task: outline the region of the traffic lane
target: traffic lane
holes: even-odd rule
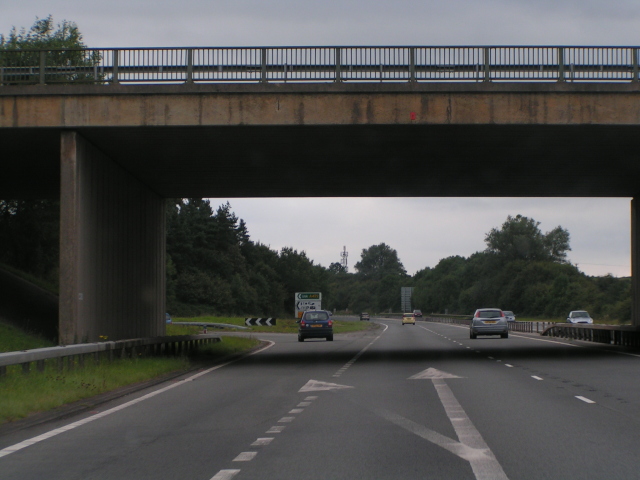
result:
[[[297,392],[302,403],[309,403],[295,418],[254,460],[243,465],[238,478],[247,479],[277,478],[282,479],[347,479],[448,478],[471,479],[475,478],[467,461],[438,445],[427,441],[399,425],[404,423],[433,432],[437,428],[440,435],[455,439],[455,432],[447,418],[434,389],[427,391],[415,382],[407,382],[406,373],[422,370],[425,359],[432,355],[424,346],[428,344],[427,333],[416,328],[390,324],[388,331],[373,343],[346,369],[340,368],[332,375],[317,380],[337,385],[334,390]],[[398,350],[413,353],[397,361]]]
[[[217,470],[228,464],[259,426],[268,429],[282,414],[294,405],[286,403],[291,391],[297,391],[308,379],[308,375],[326,376],[347,358],[351,358],[360,347],[355,336],[343,341],[298,343],[295,335],[287,335],[271,349],[215,371],[143,402],[0,459],[0,478],[78,478],[127,478],[132,471],[139,478],[175,478],[188,472],[192,478],[211,478]],[[369,340],[364,335],[361,344]],[[30,432],[20,432],[23,437]],[[117,403],[99,409],[104,410]]]
[[[498,339],[486,341],[475,362],[460,362],[454,359],[449,366],[450,371],[466,379],[448,380],[450,387],[494,452],[510,478],[633,478],[640,467],[634,446],[637,442],[638,421],[607,405],[586,403],[577,398],[573,387],[536,379],[526,371],[517,368],[495,356],[495,351],[503,351],[505,343],[510,343],[514,348],[527,346],[527,339]],[[459,349],[467,351],[465,343],[469,340],[443,325],[439,325],[434,329]],[[555,343],[543,343],[536,348],[538,356],[553,355],[556,350],[567,350],[573,348]],[[556,368],[561,369],[563,360],[558,360]],[[604,370],[609,369],[605,362],[600,368]]]
[[[512,334],[505,341],[499,341],[494,337],[483,337],[469,341],[466,337],[469,329],[440,324],[440,329],[457,341],[473,347],[487,356],[508,364],[528,374],[552,383],[557,387],[573,392],[575,396],[581,396],[624,414],[635,420],[640,421],[640,382],[629,380],[634,379],[640,366],[640,357],[613,351],[608,347],[595,344],[580,343],[530,335]]]

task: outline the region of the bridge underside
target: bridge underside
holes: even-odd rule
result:
[[[640,126],[415,125],[341,125],[337,126],[249,126],[76,128],[81,136],[161,197],[252,197],[465,196],[562,197],[579,196],[634,197],[640,187],[640,166],[637,142]],[[3,146],[3,174],[0,178],[0,189],[4,198],[23,197],[55,197],[59,195],[61,129],[0,129],[0,142]]]
[[[507,197],[638,197],[640,192],[640,161],[637,140],[640,136],[640,87],[628,86],[541,85],[522,88],[490,85],[432,87],[400,86],[379,88],[343,85],[313,87],[255,86],[243,93],[244,86],[223,86],[127,87],[47,87],[0,92],[0,198],[61,198],[61,244],[59,330],[61,342],[153,336],[164,333],[164,199],[176,197]],[[640,236],[640,212],[632,201],[633,322],[640,327]]]

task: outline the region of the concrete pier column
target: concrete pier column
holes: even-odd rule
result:
[[[61,133],[61,183],[59,341],[63,345],[98,340],[102,337],[113,340],[164,335],[165,329],[165,201],[132,176],[76,132],[69,131]]]
[[[631,264],[632,286],[632,325],[640,328],[640,241],[640,233],[638,230],[640,227],[639,208],[636,197],[631,200]]]

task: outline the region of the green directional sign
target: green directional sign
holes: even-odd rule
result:
[[[320,300],[321,298],[321,293],[319,292],[298,292],[300,293],[296,293],[296,298],[299,299],[315,299]]]

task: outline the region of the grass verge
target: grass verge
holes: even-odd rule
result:
[[[54,344],[42,337],[31,335],[12,325],[0,322],[0,353],[40,348],[50,347],[54,346]]]
[[[14,371],[0,378],[0,424],[24,418],[31,414],[51,410],[66,404],[75,402],[122,387],[146,381],[168,373],[185,371],[194,366],[193,362],[213,361],[220,358],[250,350],[261,343],[255,339],[232,337],[224,337],[222,341],[208,345],[191,358],[183,357],[161,357],[122,359],[109,363],[92,364],[87,362],[83,368],[60,372],[54,362],[47,363],[44,372],[33,371],[26,376]]]

